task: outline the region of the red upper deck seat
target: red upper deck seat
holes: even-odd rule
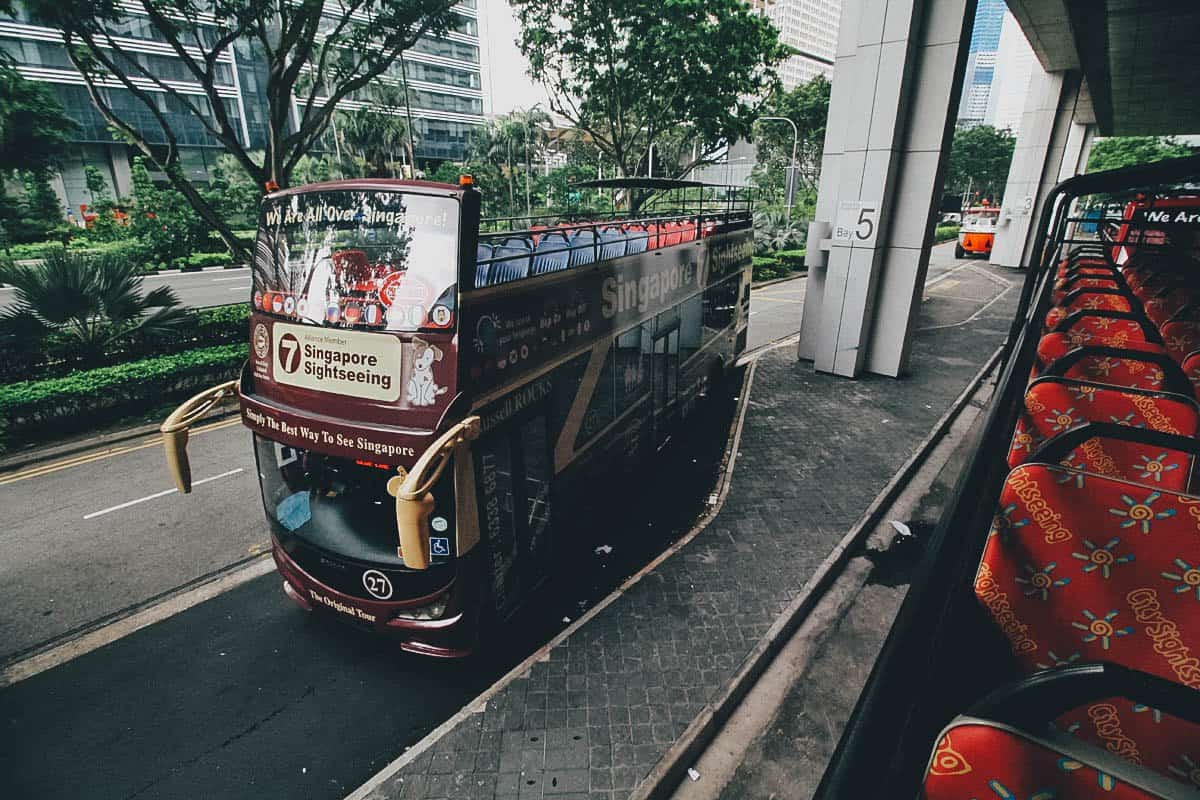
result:
[[[1110,423],[1194,438],[1200,430],[1200,409],[1192,399],[1165,393],[1113,388],[1085,382],[1052,378],[1035,380],[1026,392],[1023,412],[1019,418],[1008,456],[1009,467],[1038,459],[1038,447],[1058,435],[1090,423]],[[1103,437],[1094,437],[1071,451],[1063,464],[1152,486],[1181,491],[1188,487],[1194,459],[1187,453],[1133,441]]]
[[[1102,310],[1125,312],[1133,312],[1133,307],[1127,297],[1112,290],[1085,290],[1073,291],[1065,296],[1062,302],[1051,309],[1046,316],[1045,324],[1046,330],[1053,330],[1057,324],[1074,312]]]
[[[1111,752],[1077,742],[1052,732],[1037,736],[997,723],[969,717],[958,717],[942,732],[927,769],[921,796],[926,800],[964,800],[971,798],[994,800],[1081,800],[1099,798],[1114,800],[1157,800],[1188,790],[1176,775],[1174,785],[1167,783],[1158,775],[1125,762]],[[1180,766],[1187,771],[1187,761],[1180,761]]]
[[[975,580],[975,596],[1008,640],[1016,661],[1026,673],[1063,665],[1105,661],[1130,667],[1200,691],[1200,498],[1060,466],[1029,464],[1015,468],[1007,477]],[[1111,703],[1103,721],[1095,717],[1076,730],[1077,736],[1105,747],[1119,733],[1122,755],[1165,775],[1200,760],[1200,728],[1128,703]],[[1080,712],[1086,722],[1089,709]]]

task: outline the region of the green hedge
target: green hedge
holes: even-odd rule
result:
[[[804,269],[805,249],[783,250],[763,256],[752,256],[753,272],[753,282],[761,282],[786,277],[794,272]]]
[[[114,255],[119,257],[140,260],[146,257],[145,247],[136,240],[124,240],[109,242],[91,242],[84,238],[76,238],[71,241],[67,248],[73,252],[90,255]],[[61,242],[40,242],[36,243],[10,245],[6,255],[16,261],[43,258],[52,251],[63,249]]]
[[[200,349],[73,373],[67,376],[35,381],[23,381],[0,387],[0,453],[16,442],[29,443],[96,429],[129,416],[145,412],[159,405],[184,399],[209,385],[234,378],[248,354],[248,344],[240,343]]]
[[[233,257],[227,252],[196,253],[189,256],[175,259],[170,262],[170,268],[175,269],[199,269],[204,267],[229,265],[233,263]]]
[[[935,243],[940,243],[956,239],[960,230],[960,226],[956,225],[946,225],[935,227]]]
[[[249,304],[243,303],[193,310],[170,336],[162,338],[135,337],[111,346],[106,353],[104,363],[96,366],[110,366],[126,362],[225,344],[245,343],[248,339]],[[37,344],[16,340],[0,341],[0,384],[16,381],[41,380],[65,375],[78,368],[74,355],[76,347],[70,338],[61,334],[56,334]]]

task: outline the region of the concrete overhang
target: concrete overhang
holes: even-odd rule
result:
[[[1200,0],[1005,0],[1045,70],[1053,72],[1081,69],[1089,89],[1091,108],[1101,135],[1162,135],[1200,132],[1200,57],[1196,57],[1200,42]]]

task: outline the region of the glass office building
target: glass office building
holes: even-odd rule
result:
[[[750,5],[773,21],[780,34],[780,41],[792,48],[792,52],[778,68],[779,77],[785,89],[790,90],[820,74],[832,78],[841,12],[841,0],[750,0]]]
[[[985,120],[994,79],[1001,33],[1006,7],[1004,0],[979,0],[974,22],[958,115],[958,124],[962,126],[978,125]]]
[[[423,38],[403,56],[417,144],[417,163],[463,158],[470,130],[484,122],[479,29],[476,0],[459,0],[453,28],[443,36]],[[99,167],[119,195],[129,193],[129,146],[115,142],[106,122],[93,105],[82,77],[72,66],[58,31],[36,24],[18,2],[13,16],[0,16],[0,49],[10,56],[23,77],[50,85],[69,115],[78,123],[76,153],[64,165],[58,189],[69,210],[91,201],[84,179],[84,166]],[[218,92],[241,137],[253,149],[263,148],[265,137],[265,67],[248,41],[240,41],[217,58]],[[143,69],[162,79],[174,81],[178,92],[196,96],[204,108],[202,92],[180,60],[132,3],[128,5],[129,16],[111,31]],[[195,116],[170,95],[147,84],[159,114],[164,115],[180,145],[182,166],[194,178],[203,180],[222,150]],[[153,143],[163,143],[160,127],[146,104],[115,84],[103,89],[119,117],[132,123]],[[399,62],[381,79],[398,85],[402,82]],[[200,26],[199,40],[206,45],[214,40],[213,30]],[[351,100],[338,105],[348,111],[365,107],[365,102]]]

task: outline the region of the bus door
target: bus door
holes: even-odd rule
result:
[[[493,605],[501,619],[511,615],[548,575],[551,554],[550,543],[552,456],[545,412],[540,410],[510,421],[483,437],[475,447],[480,526],[489,553]]]
[[[651,364],[653,406],[652,413],[655,446],[658,450],[664,445],[669,437],[675,412],[678,389],[679,349],[680,327],[678,317],[674,316],[667,326],[658,329],[653,340]]]

